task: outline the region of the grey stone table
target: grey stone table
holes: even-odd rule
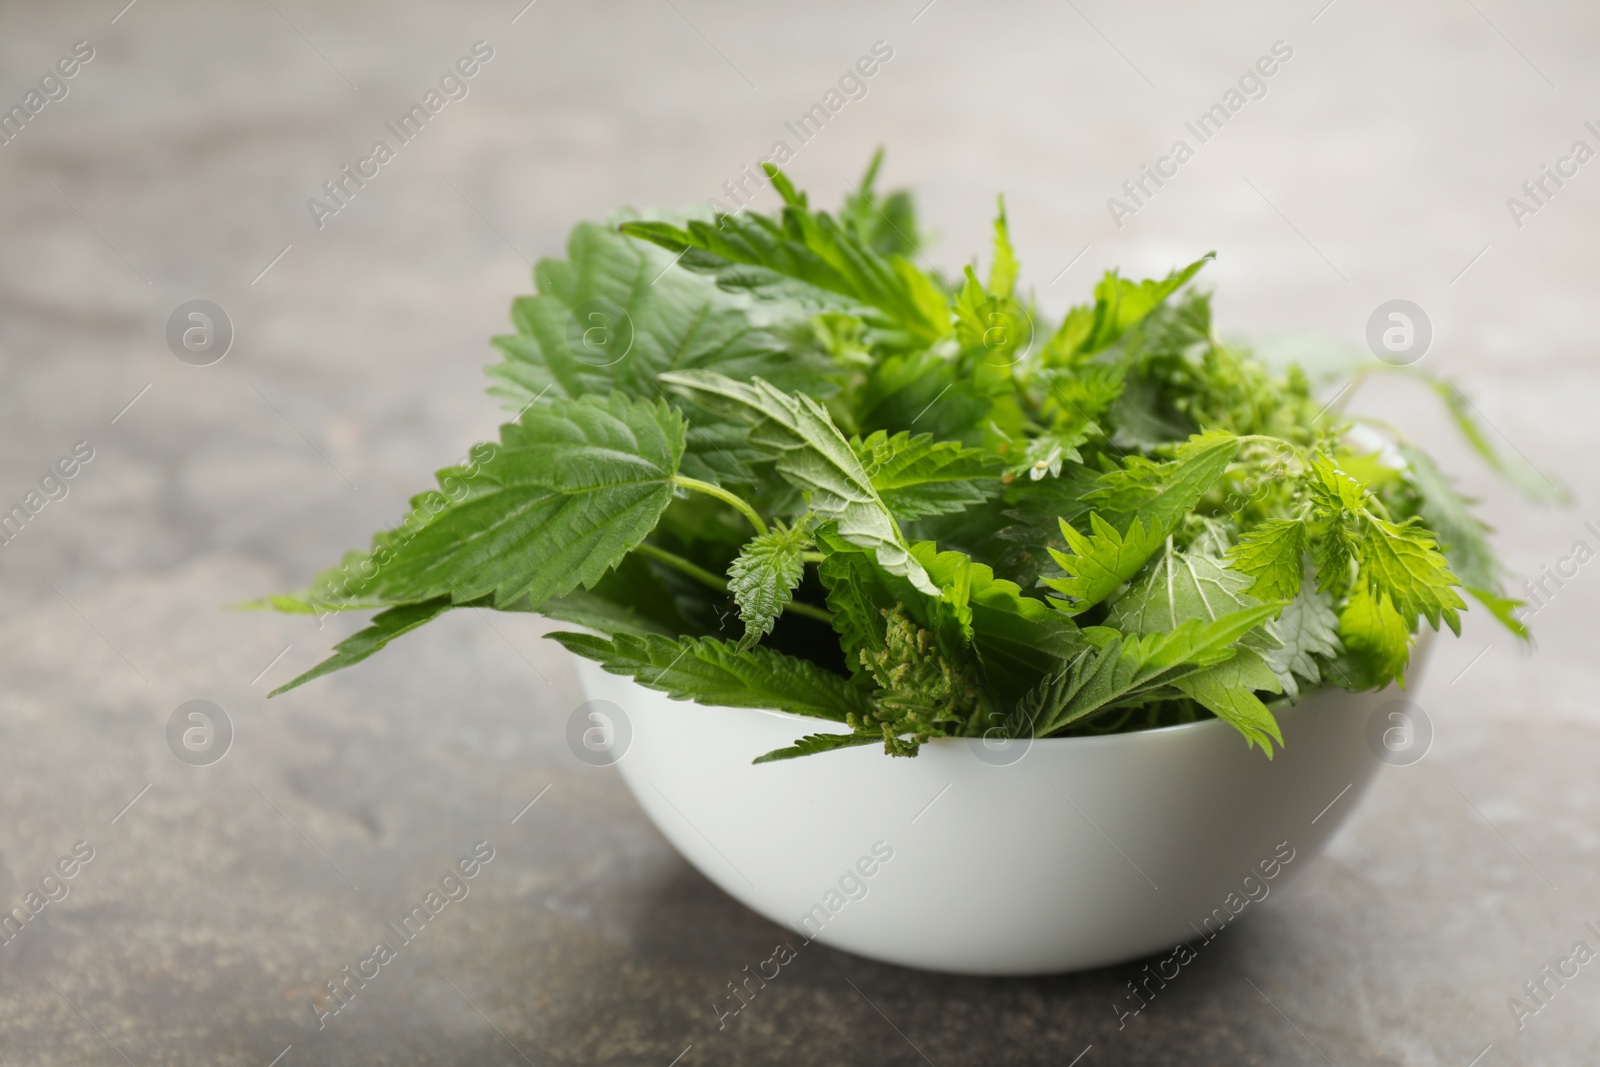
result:
[[[23,909],[0,946],[0,1060],[7,1064],[990,1064],[1592,1064],[1600,1040],[1600,965],[1558,984],[1545,976],[1600,919],[1600,718],[1593,695],[1599,572],[1573,544],[1600,548],[1595,422],[1600,169],[1572,146],[1600,147],[1600,86],[1592,60],[1600,11],[1581,3],[1381,5],[1368,0],[983,6],[950,0],[770,8],[692,0],[404,5],[100,0],[0,10],[0,106],[21,105],[0,149],[0,507],[48,498],[0,555],[0,907]],[[570,665],[529,618],[451,617],[381,659],[269,703],[264,693],[313,663],[353,625],[222,611],[223,605],[292,586],[399,514],[400,502],[495,425],[478,369],[535,257],[559,253],[568,224],[629,204],[682,205],[718,195],[783,139],[798,179],[829,201],[843,192],[876,143],[890,145],[889,178],[918,184],[946,268],[984,246],[993,193],[1004,190],[1029,282],[1055,315],[1113,264],[1149,274],[1212,247],[1223,329],[1259,336],[1314,330],[1359,342],[1371,310],[1393,297],[1419,302],[1435,326],[1427,365],[1462,381],[1501,441],[1571,487],[1570,509],[1525,505],[1455,444],[1428,396],[1404,386],[1364,391],[1358,403],[1430,438],[1494,519],[1516,585],[1558,568],[1530,656],[1474,613],[1413,691],[1437,730],[1426,760],[1385,773],[1333,843],[1119,1029],[1113,1006],[1138,966],[1036,980],[975,980],[909,972],[813,947],[722,1030],[711,1002],[783,935],[688,869],[643,817],[613,770],[584,767],[565,748],[562,725],[578,698]],[[476,845],[493,859],[336,1014],[320,1020],[309,1006]],[[164,337],[169,314],[195,297],[223,306],[235,330],[226,359],[202,368],[175,359]],[[235,734],[225,758],[201,768],[175,758],[167,723],[191,699],[222,706]],[[893,56],[803,143],[789,130],[880,40]],[[420,133],[386,132],[482,42]],[[1228,93],[1276,41],[1291,54],[1228,109]],[[1543,981],[1546,1002],[1519,1020],[1507,1002]],[[1229,121],[1200,141],[1187,127],[1221,102]],[[370,175],[332,202],[323,190],[348,165]],[[1170,175],[1128,199],[1145,163]],[[381,137],[394,158],[364,165]]]

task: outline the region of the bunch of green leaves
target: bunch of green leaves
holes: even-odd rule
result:
[[[1422,625],[1458,630],[1467,593],[1522,637],[1484,526],[1424,451],[1389,429],[1365,430],[1320,404],[1296,367],[1277,373],[1214,334],[1209,295],[1190,286],[1210,254],[1157,280],[1131,281],[1111,271],[1050,330],[1024,295],[1002,203],[986,272],[969,263],[952,282],[928,266],[911,197],[876,191],[881,153],[837,215],[815,209],[779,170],[768,167],[779,210],[578,225],[563,259],[538,263],[535,294],[516,299],[490,388],[514,413],[497,437],[415,499],[405,518],[295,596],[269,598],[270,607],[299,612],[375,611],[370,624],[285,689],[367,658],[396,638],[457,607],[538,613],[578,628],[550,635],[573,652],[679,700],[793,712],[830,723],[761,761],[869,744],[906,756],[936,737],[1061,737],[1221,718],[1269,755],[1282,740],[1273,707],[1328,684],[1361,690],[1401,682]],[[1498,457],[1459,391],[1434,383],[1473,444]]]

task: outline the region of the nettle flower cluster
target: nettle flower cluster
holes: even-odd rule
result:
[[[1520,635],[1482,525],[1428,457],[1391,427],[1361,427],[1313,399],[1310,381],[1293,365],[1278,373],[1215,335],[1208,294],[1186,286],[1211,256],[1157,280],[1131,281],[1111,272],[1051,330],[1023,296],[1002,205],[986,280],[970,265],[952,280],[926,268],[910,196],[876,193],[877,158],[838,214],[814,210],[778,169],[768,168],[781,211],[576,227],[563,260],[539,263],[537,294],[516,299],[490,389],[518,414],[472,467],[440,471],[441,490],[417,496],[405,521],[295,596],[269,599],[283,611],[378,609],[370,624],[289,687],[368,657],[399,636],[459,606],[535,612],[580,628],[550,635],[573,652],[680,700],[799,713],[846,725],[760,757],[767,761],[867,743],[904,756],[936,737],[1050,736],[1138,729],[1219,716],[1269,754],[1281,738],[1270,704],[1328,684],[1358,691],[1402,679],[1420,626],[1458,628],[1467,593]],[[1436,383],[1475,443],[1484,443],[1458,393]]]

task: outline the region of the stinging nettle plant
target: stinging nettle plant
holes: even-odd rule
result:
[[[875,191],[881,152],[837,215],[814,210],[778,169],[767,168],[784,205],[778,213],[578,225],[563,260],[539,263],[536,294],[513,302],[514,333],[496,338],[491,390],[517,415],[463,465],[438,472],[440,488],[414,497],[405,519],[296,594],[260,602],[286,612],[376,611],[369,624],[283,690],[360,661],[454,607],[533,612],[582,628],[549,635],[573,652],[679,700],[795,713],[845,724],[849,732],[810,734],[756,762],[874,743],[899,756],[936,737],[1050,737],[1135,730],[1218,716],[1270,755],[1282,738],[1268,701],[1292,701],[1321,686],[1366,690],[1401,681],[1422,624],[1458,631],[1466,593],[1524,639],[1483,525],[1426,454],[1388,425],[1361,424],[1319,404],[1299,367],[1276,372],[1213,332],[1209,294],[1187,286],[1211,255],[1157,280],[1131,281],[1111,271],[1054,330],[1037,330],[1035,307],[1022,297],[1002,203],[986,280],[970,265],[953,282],[926,268],[910,196]],[[1454,387],[1431,378],[1469,439],[1500,473],[1531,481],[1492,448]]]

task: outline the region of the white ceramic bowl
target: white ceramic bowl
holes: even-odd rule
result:
[[[1220,720],[1108,736],[1013,742],[1010,750],[963,738],[926,743],[916,758],[889,758],[875,745],[753,767],[753,757],[837,725],[800,716],[680,703],[580,660],[580,674],[589,699],[612,702],[625,716],[632,733],[618,767],[649,817],[687,860],[731,896],[797,935],[878,960],[940,971],[995,975],[1051,973],[1110,965],[1211,936],[1310,863],[1355,805],[1381,762],[1369,738],[1389,727],[1395,693],[1323,691],[1278,714],[1286,745],[1271,761]]]

